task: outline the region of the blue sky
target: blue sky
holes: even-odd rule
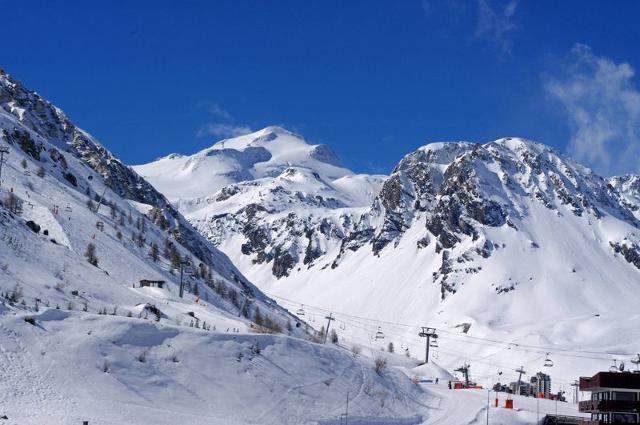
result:
[[[521,136],[547,143],[605,174],[640,171],[640,96],[634,70],[640,67],[639,2],[510,0],[294,1],[14,1],[0,0],[0,25],[3,39],[0,66],[66,111],[73,121],[93,134],[128,164],[144,163],[171,152],[192,153],[224,137],[277,123],[303,135],[312,143],[328,143],[351,169],[360,172],[389,172],[402,156],[430,141],[466,140],[484,142],[504,136]]]

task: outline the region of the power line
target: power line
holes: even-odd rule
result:
[[[599,356],[635,356],[635,354],[620,352],[608,352],[568,349],[564,348],[513,342],[464,334],[459,333],[443,329],[438,329],[438,331],[451,337],[444,336],[445,339],[449,338],[453,339],[458,338],[466,339],[465,343],[475,343],[468,340],[474,340],[476,344],[495,345],[497,344],[510,346],[513,348],[525,351],[544,352],[552,352],[557,355],[570,357],[581,358],[596,360],[602,360],[607,358],[599,357],[580,356],[574,354],[579,354]],[[317,310],[321,312],[332,313],[344,317],[363,320],[367,322],[409,328],[421,329],[423,325],[418,325],[388,321],[365,317],[337,311],[331,310],[305,303],[306,307]],[[272,298],[278,299],[294,305],[300,305],[300,302],[263,291],[266,295]]]

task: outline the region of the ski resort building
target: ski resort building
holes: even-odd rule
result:
[[[551,378],[549,375],[539,371],[536,375],[531,377],[530,384],[534,397],[549,399],[551,394]]]
[[[154,280],[142,279],[144,280],[140,280],[140,287],[156,287],[162,289],[164,286],[166,282],[163,280]]]
[[[640,424],[640,373],[618,372],[600,372],[592,377],[580,377],[579,390],[591,392],[591,399],[579,402],[579,411],[591,414],[591,421],[585,423],[589,425],[606,424]]]

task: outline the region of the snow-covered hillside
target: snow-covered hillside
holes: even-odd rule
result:
[[[469,360],[479,376],[493,376],[500,370],[514,379],[514,369],[522,365],[540,371],[547,352],[557,362],[553,372],[556,384],[569,385],[577,375],[608,368],[614,358],[625,358],[635,353],[640,335],[635,327],[640,299],[640,248],[636,176],[604,179],[543,144],[517,138],[506,138],[482,145],[463,142],[429,144],[406,156],[387,179],[376,177],[374,185],[366,175],[350,180],[348,192],[337,180],[327,181],[319,171],[298,168],[294,162],[281,175],[235,183],[211,192],[199,209],[178,201],[193,225],[231,257],[243,272],[292,311],[303,310],[319,318],[332,311],[340,320],[342,334],[365,345],[384,346],[390,341],[415,353],[422,352],[424,340],[418,337],[419,326],[435,326],[441,331],[440,362],[451,369]],[[382,181],[382,186],[369,205],[347,199],[347,193],[369,193]],[[383,341],[374,338],[379,327],[387,335]]]
[[[313,330],[260,292],[224,255],[198,234],[161,194],[114,156],[87,133],[75,127],[61,111],[5,74],[0,72],[0,147],[5,151],[0,192],[0,422],[10,424],[75,424],[87,420],[92,424],[167,424],[171,423],[214,424],[324,423],[342,413],[347,391],[351,392],[350,413],[364,421],[386,418],[386,423],[420,423],[427,415],[423,391],[396,368],[379,375],[373,370],[371,358],[354,358],[348,347],[312,343]],[[181,276],[186,286],[183,299],[179,295]],[[141,286],[142,279],[152,280],[151,286]]]

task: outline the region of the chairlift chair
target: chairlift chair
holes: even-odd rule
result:
[[[553,367],[554,365],[553,361],[549,358],[549,353],[547,353],[544,362],[543,366],[546,367]]]
[[[377,340],[380,339],[384,339],[385,337],[384,333],[381,331],[381,327],[378,327],[378,329],[375,335],[375,339]]]
[[[340,328],[341,330],[345,330],[346,328],[346,324],[345,326],[344,322],[340,322]]]
[[[24,170],[23,174],[26,176],[31,176],[31,174],[29,170]]]
[[[304,305],[302,304],[300,308],[297,310],[296,314],[299,316],[305,316],[305,314]]]
[[[433,348],[437,348],[438,346],[437,340],[432,340],[429,345]]]
[[[72,208],[68,203],[65,209],[66,212],[72,212]]]

